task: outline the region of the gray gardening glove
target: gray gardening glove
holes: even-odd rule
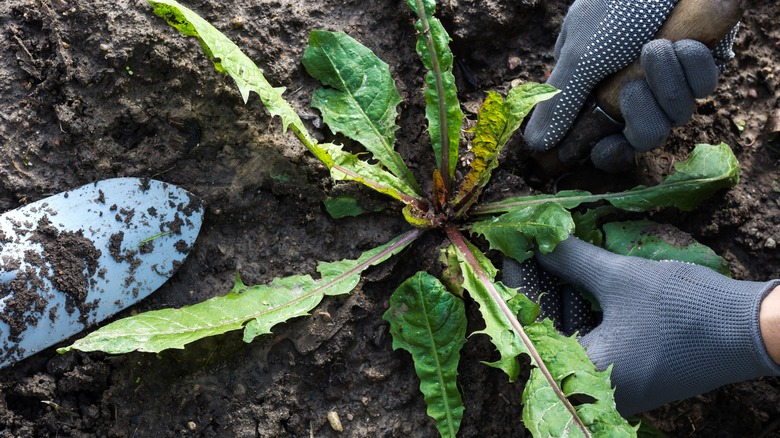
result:
[[[716,88],[719,71],[718,67],[733,57],[731,46],[737,28],[711,52],[705,45],[692,40],[685,40],[674,43],[664,40],[651,40],[675,4],[675,0],[648,1],[636,0],[576,0],[566,15],[555,48],[556,64],[547,82],[562,91],[555,98],[538,104],[525,131],[526,142],[533,151],[544,151],[553,148],[564,138],[594,86],[611,73],[618,71],[640,56],[647,78],[626,85],[620,97],[621,108],[626,122],[625,135],[619,134],[606,138],[594,147],[590,156],[596,167],[609,171],[625,170],[633,161],[634,151],[646,152],[664,143],[672,127],[685,123],[693,115],[694,99],[707,96]]]
[[[704,267],[676,262],[657,262],[635,257],[617,255],[572,237],[557,246],[552,253],[536,257],[540,266],[578,288],[594,295],[603,309],[603,323],[579,340],[599,370],[613,364],[612,381],[616,388],[617,409],[625,416],[656,407],[668,402],[700,394],[726,384],[769,375],[780,375],[780,366],[769,357],[760,333],[758,315],[761,301],[780,281],[762,282],[739,281],[730,279]]]
[[[531,259],[520,264],[508,257],[504,259],[502,270],[503,283],[517,289],[531,300],[539,305],[539,321],[549,318],[557,330],[565,335],[570,336],[576,333],[581,336],[595,328],[600,321],[598,313],[593,311],[593,304],[584,297],[570,285],[562,284],[559,279],[539,267],[535,259]]]

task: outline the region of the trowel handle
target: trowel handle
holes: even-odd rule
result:
[[[712,49],[734,28],[741,18],[744,10],[744,0],[679,0],[653,39],[666,39],[673,42],[685,39],[691,39],[699,41]],[[615,120],[619,121],[623,120],[619,104],[619,96],[624,85],[632,80],[643,77],[644,73],[638,58],[624,69],[613,74],[608,77],[598,85],[594,93],[598,106]]]

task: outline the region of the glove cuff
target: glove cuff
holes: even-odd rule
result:
[[[649,296],[655,297],[659,315],[657,321],[637,321],[636,331],[645,333],[645,337],[634,337],[635,351],[645,351],[639,358],[619,353],[613,373],[617,387],[616,397],[620,411],[626,415],[651,409],[669,401],[681,399],[707,392],[724,385],[771,375],[780,375],[780,366],[771,359],[761,336],[759,313],[761,302],[767,294],[780,284],[778,280],[767,282],[737,281],[717,274],[706,268],[669,261],[670,265],[661,269],[668,274],[662,275],[656,270],[658,283],[650,287]],[[635,301],[633,306],[646,307],[643,314],[650,314],[651,302]],[[640,278],[652,278],[646,274]]]
[[[751,328],[753,335],[753,342],[755,346],[756,356],[756,366],[758,374],[751,377],[757,377],[769,375],[780,375],[780,364],[775,363],[769,354],[764,340],[761,333],[759,315],[762,301],[770,292],[780,285],[780,280],[776,280],[765,283],[764,287],[756,297],[754,304],[753,302],[752,314],[756,315]]]
[[[659,341],[668,345],[662,349],[667,358],[664,362],[671,368],[661,372],[686,375],[691,393],[702,393],[723,385],[769,375],[780,375],[780,366],[773,361],[769,355],[761,335],[759,316],[761,303],[765,296],[778,285],[778,281],[761,282],[739,281],[718,275],[705,268],[687,265],[674,270],[665,287],[666,292],[678,297],[675,301],[664,303]]]

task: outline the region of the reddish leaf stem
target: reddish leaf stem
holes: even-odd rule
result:
[[[586,437],[591,437],[590,433],[579,417],[575,409],[556,382],[530,339],[525,332],[516,316],[501,297],[488,275],[482,268],[467,244],[462,234],[452,225],[447,225],[446,230],[447,236],[453,245],[461,254],[474,271],[489,293],[491,298],[499,307],[507,320],[525,345],[536,366],[542,373],[557,396],[567,409],[577,425]]]

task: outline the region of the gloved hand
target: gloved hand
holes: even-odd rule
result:
[[[535,259],[530,259],[520,264],[510,258],[504,258],[502,272],[504,284],[517,288],[519,293],[526,295],[530,300],[539,304],[539,313],[538,320],[549,319],[553,322],[553,326],[560,332],[568,336],[577,333],[581,336],[586,334],[596,327],[600,320],[599,315],[593,311],[593,304],[581,295],[582,294],[570,285],[560,283],[559,279],[543,269],[540,269]]]
[[[672,127],[684,124],[693,113],[694,99],[708,96],[717,87],[718,67],[733,57],[731,48],[736,28],[712,52],[701,43],[691,40],[684,40],[672,43],[667,40],[651,40],[677,1],[667,0],[650,2],[639,0],[576,0],[566,15],[555,48],[556,64],[547,82],[562,91],[553,98],[536,106],[525,132],[526,141],[532,150],[543,151],[553,148],[564,138],[592,89],[609,74],[621,70],[641,54],[640,61],[646,73],[646,79],[633,81],[624,88],[620,96],[620,105],[626,124],[624,133],[608,137],[594,147],[590,156],[596,167],[609,171],[622,171],[633,162],[634,151],[646,152],[664,143]]]
[[[578,288],[594,295],[603,309],[603,322],[579,340],[598,369],[605,369],[613,363],[612,382],[616,389],[617,408],[624,416],[654,408],[668,402],[700,394],[727,384],[769,375],[780,375],[780,366],[769,356],[761,335],[758,316],[761,302],[765,295],[779,285],[780,281],[763,282],[737,281],[700,266],[676,262],[658,262],[640,258],[617,255],[572,237],[558,245],[550,254],[537,256],[539,265]],[[517,265],[504,265],[504,283],[510,286],[507,269],[517,272]]]

